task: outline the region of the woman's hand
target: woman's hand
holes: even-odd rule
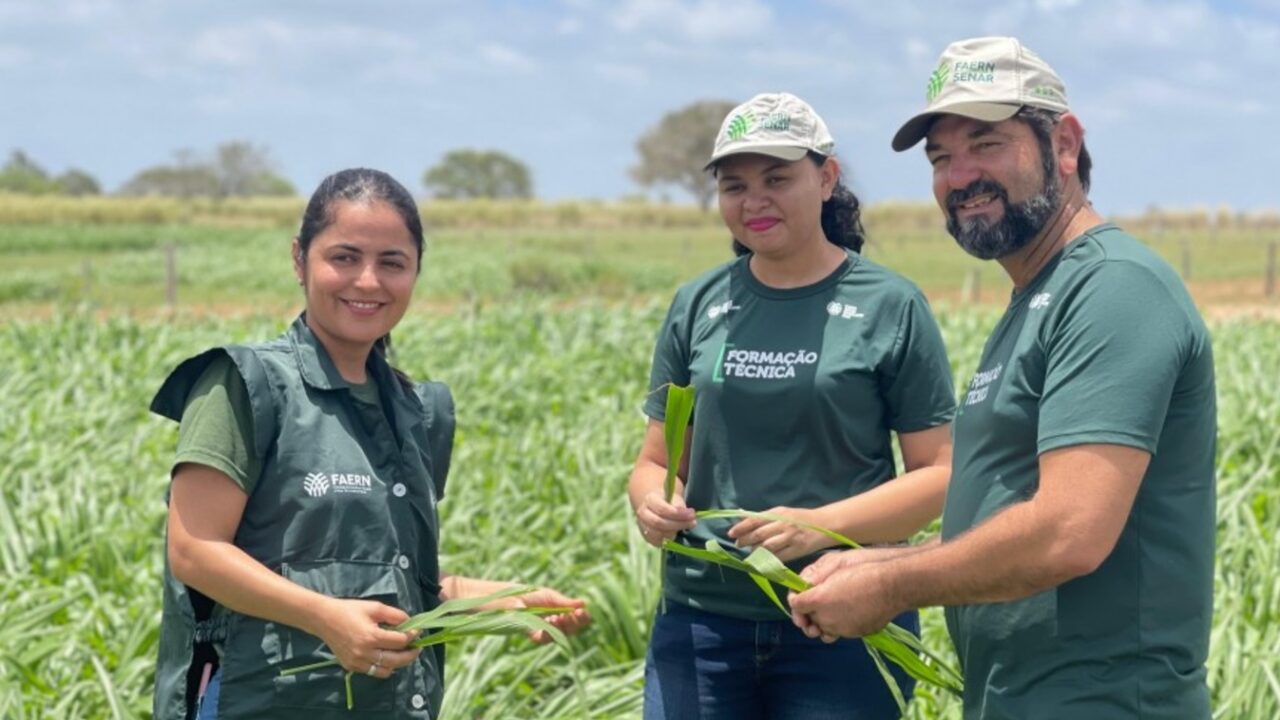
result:
[[[636,520],[642,536],[648,543],[659,548],[665,541],[673,539],[679,531],[693,528],[696,523],[695,511],[685,505],[683,498],[679,492],[673,495],[671,502],[666,501],[661,490],[654,490],[644,495],[636,510]]]
[[[407,647],[418,636],[416,632],[407,633],[386,629],[381,625],[396,625],[410,619],[404,611],[375,601],[327,598],[317,615],[317,634],[325,643],[345,670],[382,679],[390,677],[393,672],[412,663],[422,650]]]
[[[565,612],[546,616],[542,618],[567,635],[576,634],[592,622],[592,618],[587,610],[585,601],[578,598],[570,598],[551,588],[538,588],[528,593],[515,597],[516,606],[520,608],[563,608]],[[544,630],[538,630],[530,633],[530,638],[534,643],[543,644],[551,641],[550,635]]]
[[[806,556],[826,547],[833,545],[834,541],[815,531],[791,524],[762,518],[748,517],[735,524],[728,532],[729,537],[735,540],[737,546],[745,548],[764,547],[784,562]],[[766,513],[782,516],[813,525],[822,526],[815,510],[784,507],[769,508]]]

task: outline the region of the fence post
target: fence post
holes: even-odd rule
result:
[[[1274,297],[1276,293],[1277,277],[1277,240],[1272,240],[1268,243],[1267,250],[1266,273],[1265,277],[1264,294],[1267,298]]]
[[[168,243],[164,246],[166,278],[165,297],[166,304],[171,308],[177,305],[177,272],[176,249],[173,243]]]

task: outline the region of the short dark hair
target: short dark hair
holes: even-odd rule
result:
[[[866,238],[866,233],[861,220],[861,206],[859,198],[838,178],[832,194],[822,205],[820,221],[822,229],[828,241],[838,246],[860,252]],[[820,168],[824,165],[829,156],[811,151],[807,155],[808,159]],[[734,237],[732,244],[735,254],[739,256],[749,254],[750,250]]]
[[[1031,130],[1035,136],[1040,149],[1042,162],[1047,176],[1054,168],[1051,133],[1062,117],[1062,114],[1041,108],[1022,106],[1014,117],[1025,123]],[[1090,188],[1092,161],[1086,146],[1082,138],[1077,165],[1077,171],[1082,187],[1086,194]]]

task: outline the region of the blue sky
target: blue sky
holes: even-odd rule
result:
[[[639,190],[628,177],[636,138],[668,111],[704,97],[742,101],[759,91],[788,90],[808,100],[829,123],[855,190],[868,201],[928,199],[928,170],[920,150],[893,154],[888,141],[900,123],[922,105],[926,77],[948,41],[972,35],[1015,34],[1052,64],[1064,79],[1095,159],[1093,201],[1103,213],[1137,212],[1151,205],[1280,208],[1280,142],[1280,0],[1014,0],[1002,2],[687,0],[547,0],[543,2],[484,2],[480,0],[253,2],[242,0],[0,0],[0,152],[21,148],[54,173],[76,164],[113,189],[142,167],[170,161],[179,147],[206,151],[231,138],[267,145],[281,171],[306,194],[330,170],[362,164],[390,171],[420,194],[422,172],[453,147],[497,148],[530,164],[539,197],[613,199]]]

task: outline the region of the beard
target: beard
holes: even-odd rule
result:
[[[947,230],[964,250],[979,259],[988,260],[1003,257],[1022,248],[1040,233],[1060,207],[1062,198],[1055,168],[1046,163],[1043,169],[1045,180],[1039,193],[1020,203],[1010,203],[1007,191],[1002,185],[990,180],[978,180],[962,189],[951,191],[947,197]],[[957,205],[985,193],[990,193],[1003,203],[1005,210],[1001,218],[993,221],[981,216],[960,222],[956,213]]]

